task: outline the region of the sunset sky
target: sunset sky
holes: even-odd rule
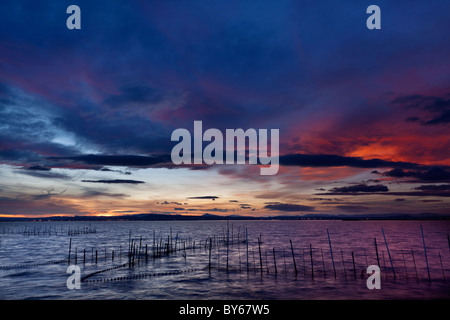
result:
[[[220,0],[216,1],[15,1],[0,2],[0,217],[35,217],[59,215],[117,215],[141,213],[243,215],[266,216],[316,214],[427,213],[450,214],[450,1],[297,1]],[[173,130],[184,127],[192,132],[195,119],[202,121],[204,129],[280,129],[280,168],[275,176],[262,176],[258,165],[210,165],[174,166],[169,155],[176,142],[170,141]],[[373,3],[381,7],[381,30],[368,30],[366,8]],[[81,30],[68,30],[66,8],[72,4],[81,7]]]

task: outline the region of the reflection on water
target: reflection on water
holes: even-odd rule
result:
[[[420,299],[449,298],[450,264],[449,221],[275,221],[239,221],[105,222],[36,222],[0,224],[0,299]],[[78,264],[83,280],[80,290],[70,290],[66,287],[69,245],[71,264]],[[366,285],[368,265],[379,265],[381,269],[381,290],[369,290]],[[129,259],[130,249],[135,254]],[[423,227],[424,239],[419,229]]]

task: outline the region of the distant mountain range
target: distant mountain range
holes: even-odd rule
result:
[[[280,216],[264,216],[266,217],[233,215],[223,216],[208,214],[198,216],[192,215],[149,214],[122,215],[118,216],[68,216],[38,217],[23,218],[7,217],[0,217],[0,222],[5,221],[188,221],[211,220],[450,220],[450,214],[441,215],[430,213],[413,214],[399,213],[393,213],[391,214],[356,214],[342,215],[316,214]]]

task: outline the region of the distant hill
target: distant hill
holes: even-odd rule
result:
[[[68,216],[38,217],[23,218],[7,217],[0,217],[0,222],[11,221],[100,221],[189,221],[212,220],[446,220],[450,219],[450,215],[441,215],[429,213],[411,214],[403,213],[381,214],[356,214],[342,215],[316,214],[280,216],[264,216],[266,217],[233,215],[223,216],[209,214],[205,214],[200,216],[192,215],[184,215],[154,214],[150,213],[148,214],[122,215],[120,216]]]

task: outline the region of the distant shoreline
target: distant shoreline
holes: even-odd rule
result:
[[[251,216],[224,216],[205,214],[200,216],[190,215],[149,214],[126,215],[116,216],[63,216],[41,217],[0,217],[0,222],[43,221],[200,221],[223,220],[312,220],[350,221],[366,221],[389,220],[400,220],[404,221],[411,220],[450,220],[450,215],[443,215],[424,213],[422,214],[383,214],[361,215],[328,215],[324,214],[318,215],[314,215],[276,216],[267,216],[263,217]]]

